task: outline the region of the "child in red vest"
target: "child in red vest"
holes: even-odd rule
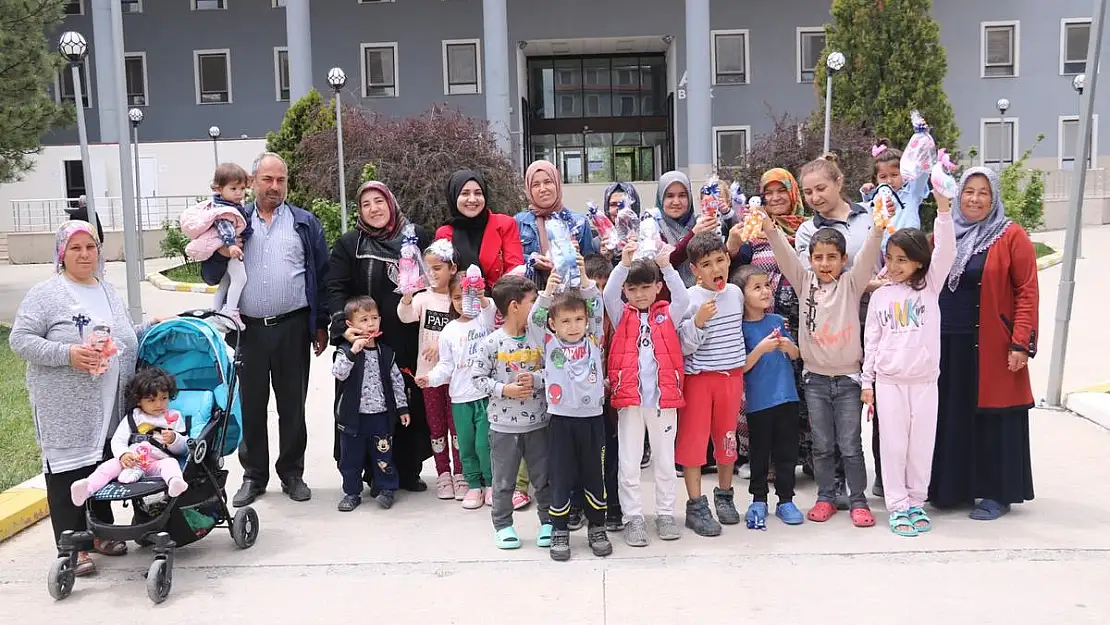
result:
[[[624,536],[627,544],[636,547],[646,546],[649,541],[644,518],[640,490],[641,463],[646,428],[651,447],[655,452],[654,472],[657,533],[662,540],[677,540],[681,534],[673,516],[677,479],[673,470],[678,408],[684,406],[682,387],[684,374],[682,350],[674,319],[680,319],[689,306],[689,298],[680,275],[670,264],[668,252],[652,260],[632,260],[636,251],[636,241],[630,241],[623,250],[621,262],[613,271],[603,293],[604,304],[614,328],[609,343],[608,372],[611,405],[618,410],[619,496],[625,525]],[[672,302],[659,299],[664,279],[672,296]]]

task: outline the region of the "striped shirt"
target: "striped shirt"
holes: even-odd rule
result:
[[[258,318],[285,314],[308,306],[305,278],[306,271],[304,246],[295,228],[292,212],[284,202],[275,211],[270,225],[261,219],[257,210],[252,205],[251,218],[254,233],[244,244],[244,262],[248,279],[240,300],[240,310],[243,315]]]
[[[733,284],[727,284],[725,290],[719,293],[695,285],[687,289],[690,299],[689,308],[679,328],[679,333],[685,358],[685,372],[690,375],[705,372],[721,372],[742,368],[746,361],[746,349],[742,331],[744,304],[744,297],[740,288]],[[693,322],[695,314],[704,303],[716,297],[717,313],[708,320],[703,328],[697,328]]]

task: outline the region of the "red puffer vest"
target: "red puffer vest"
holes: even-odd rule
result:
[[[621,320],[613,334],[609,349],[608,370],[611,393],[611,405],[617,409],[640,405],[639,382],[639,354],[638,341],[640,329],[640,311],[627,304]],[[683,357],[677,332],[668,310],[670,303],[666,301],[658,301],[649,308],[648,318],[653,345],[659,371],[660,409],[680,408],[686,405],[681,391],[684,375]]]

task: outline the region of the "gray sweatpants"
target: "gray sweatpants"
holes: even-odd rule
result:
[[[551,501],[549,482],[549,430],[545,427],[531,432],[516,434],[501,433],[491,430],[489,434],[493,484],[492,522],[496,531],[513,525],[513,508],[512,499],[516,487],[517,475],[522,459],[525,463],[529,480],[534,488],[538,515],[541,524],[550,524],[549,512]]]

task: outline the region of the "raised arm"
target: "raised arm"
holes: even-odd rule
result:
[[[850,271],[850,277],[858,289],[861,294],[876,271],[881,245],[885,229],[872,227],[869,231],[864,245],[857,255]]]
[[[939,292],[943,287],[954,263],[956,252],[956,243],[954,225],[950,210],[946,211],[938,210],[934,225],[933,237],[934,245],[929,270],[926,277],[926,283],[935,292]]]
[[[683,283],[681,276],[673,266],[669,266],[662,268],[662,275],[665,283],[671,295],[671,302],[668,309],[670,317],[677,327],[678,324],[686,314],[690,306],[690,299],[689,294]]]
[[[623,315],[625,306],[622,296],[624,283],[628,276],[629,268],[621,261],[613,269],[603,292],[604,305],[614,328],[618,327]]]
[[[587,308],[588,322],[587,333],[595,338],[600,343],[603,337],[604,329],[604,317],[605,311],[601,293],[597,286],[596,282],[591,280],[580,292],[582,296],[586,301]]]
[[[766,219],[764,227],[764,231],[771,245],[773,253],[780,270],[794,289],[800,295],[804,277],[807,270],[800,258],[803,253],[808,259],[808,238],[804,247],[805,252],[797,252],[791,247],[780,229],[772,225],[768,227],[770,220]],[[800,235],[795,241],[801,241]],[[802,232],[799,228],[798,235]]]

